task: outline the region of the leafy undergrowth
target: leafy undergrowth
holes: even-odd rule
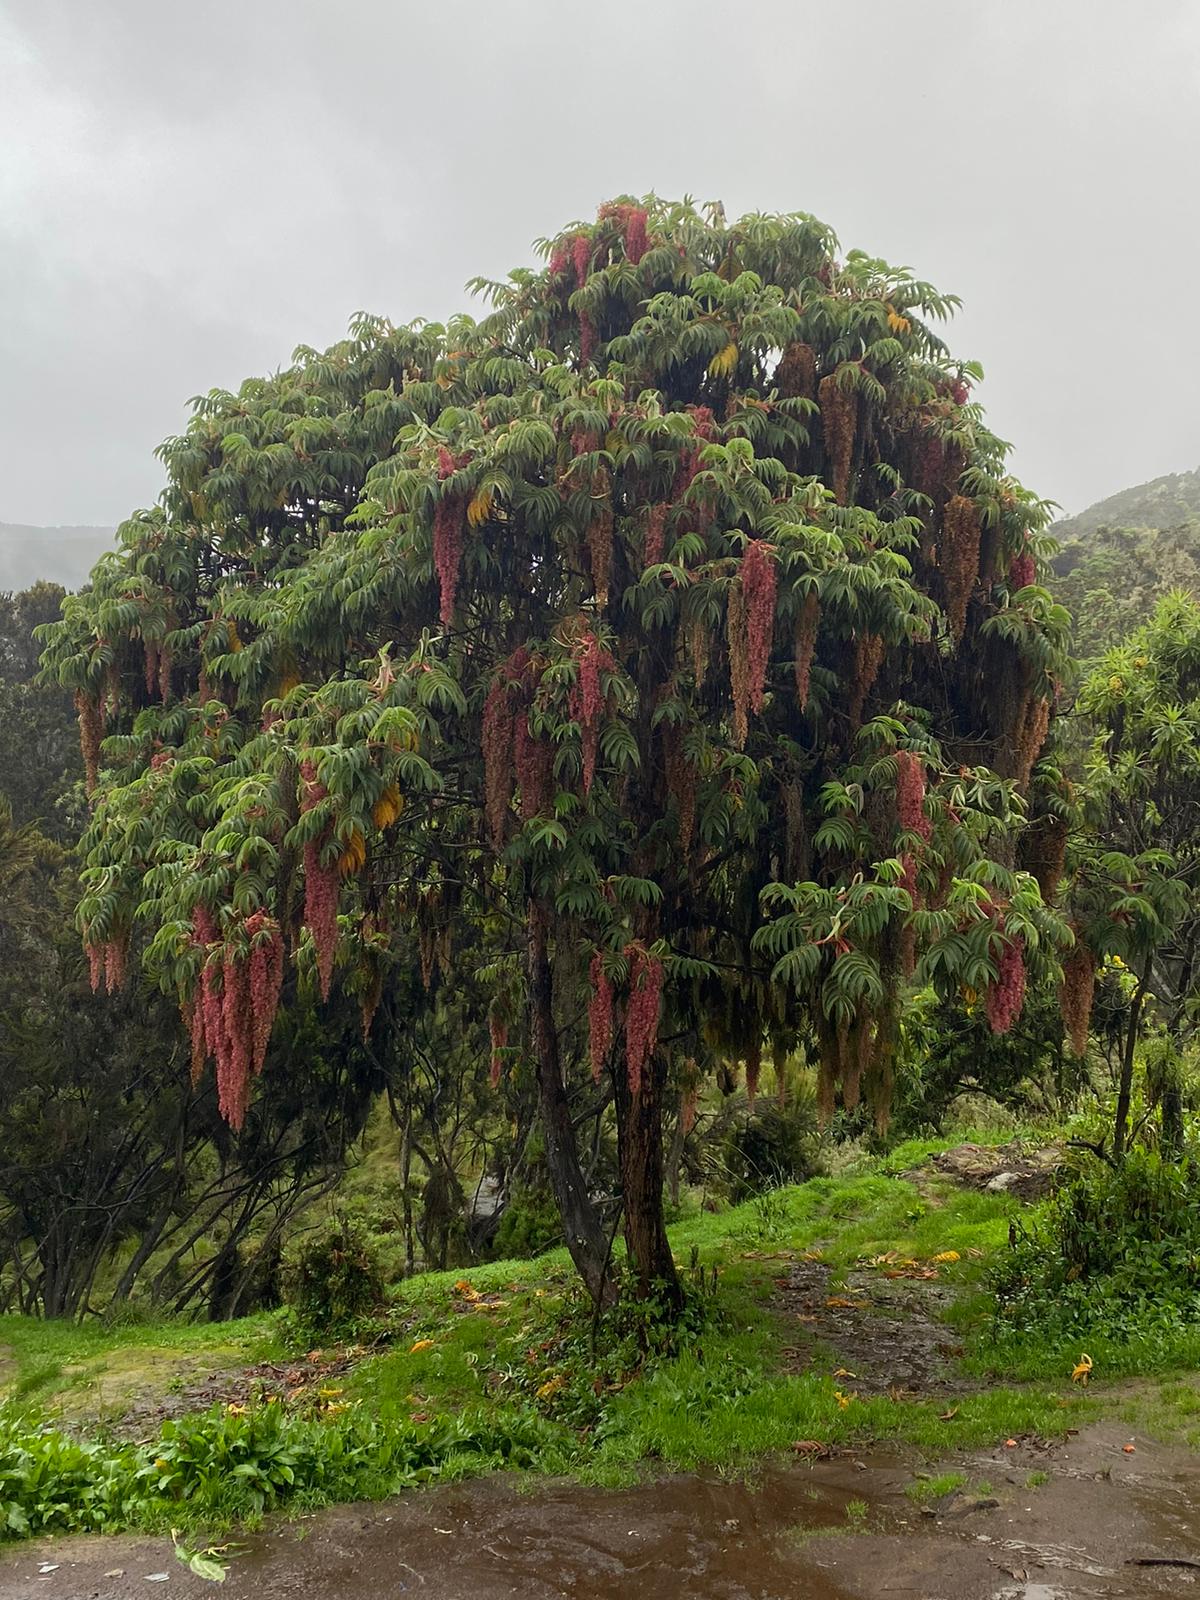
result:
[[[883,1169],[781,1189],[722,1214],[697,1214],[671,1229],[691,1298],[683,1327],[668,1333],[649,1311],[615,1313],[594,1329],[563,1254],[411,1279],[396,1290],[381,1350],[361,1357],[337,1382],[306,1381],[305,1356],[296,1356],[295,1386],[271,1401],[234,1403],[172,1423],[146,1443],[123,1443],[102,1432],[80,1443],[18,1406],[31,1398],[72,1411],[82,1379],[104,1392],[106,1366],[173,1350],[178,1364],[280,1353],[281,1322],[268,1317],[216,1328],[155,1327],[112,1332],[0,1321],[0,1345],[7,1346],[10,1400],[0,1432],[0,1526],[15,1534],[39,1528],[216,1527],[253,1518],[272,1507],[382,1496],[404,1486],[506,1468],[616,1484],[647,1467],[743,1469],[769,1453],[895,1439],[937,1455],[1018,1435],[1057,1435],[1102,1409],[1106,1381],[1120,1373],[1165,1370],[1162,1346],[1126,1342],[1112,1367],[1093,1350],[1092,1387],[1071,1380],[1080,1353],[1077,1328],[1028,1329],[995,1343],[988,1275],[1005,1256],[1018,1202],[924,1178],[919,1189],[897,1174],[925,1151],[898,1152]],[[789,1335],[773,1296],[782,1265],[807,1254],[827,1264],[835,1290],[841,1274],[871,1267],[931,1278],[956,1293],[948,1315],[970,1371],[990,1379],[954,1397],[862,1396],[816,1352],[809,1370],[785,1372],[781,1353]],[[1200,1402],[1186,1380],[1168,1375],[1153,1398],[1172,1430],[1188,1434],[1200,1419]]]

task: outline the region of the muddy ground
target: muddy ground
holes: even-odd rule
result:
[[[785,1369],[795,1372],[826,1371],[846,1389],[862,1396],[888,1394],[898,1400],[920,1395],[948,1395],[970,1386],[955,1370],[955,1358],[963,1353],[941,1315],[954,1298],[952,1290],[930,1278],[914,1263],[844,1271],[835,1276],[829,1266],[818,1259],[803,1258],[792,1263],[775,1285],[774,1304],[784,1323],[788,1342],[784,1350]]]
[[[265,1600],[312,1596],[327,1600],[389,1600],[420,1595],[426,1600],[551,1599],[614,1600],[636,1594],[660,1600],[876,1600],[882,1596],[937,1600],[1064,1600],[1196,1594],[1200,1573],[1200,1493],[1194,1457],[1099,1425],[1056,1445],[1040,1441],[961,1457],[947,1464],[968,1475],[968,1487],[922,1509],[905,1493],[920,1463],[896,1455],[846,1455],[765,1470],[753,1485],[707,1476],[669,1477],[620,1493],[543,1483],[526,1494],[512,1478],[498,1478],[410,1494],[380,1505],[342,1508],[271,1526],[250,1538],[230,1569],[223,1593]],[[167,1540],[107,1538],[29,1542],[0,1556],[0,1600],[122,1600],[161,1593],[192,1597],[221,1592],[183,1569]],[[1045,1473],[1046,1483],[1029,1488],[1029,1475]]]

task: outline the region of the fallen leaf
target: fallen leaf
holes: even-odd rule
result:
[[[952,1263],[960,1260],[959,1252],[951,1249],[935,1254],[932,1258],[934,1262],[941,1263]]]
[[[861,1305],[861,1301],[857,1301],[841,1296],[833,1296],[826,1299],[825,1304],[827,1308],[841,1308],[856,1309]]]
[[[948,1421],[954,1418],[958,1414],[959,1407],[955,1406],[943,1413],[939,1414],[939,1420]]]
[[[1017,1440],[1012,1438],[1005,1440],[1005,1448],[1017,1448]]]
[[[1073,1382],[1080,1382],[1086,1387],[1093,1365],[1093,1360],[1087,1353],[1083,1353],[1074,1367],[1071,1376]]]
[[[793,1442],[791,1447],[794,1452],[801,1455],[816,1455],[824,1453],[827,1447],[822,1442],[814,1440],[801,1440]]]
[[[1130,1454],[1135,1453],[1136,1447],[1131,1443],[1130,1443],[1123,1446],[1123,1453]]]
[[[434,1346],[434,1340],[430,1338],[418,1339],[410,1348],[410,1354],[419,1353]]]

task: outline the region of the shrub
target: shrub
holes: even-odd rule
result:
[[[1098,1162],[1043,1204],[1030,1227],[1014,1229],[1013,1244],[993,1274],[999,1324],[1011,1328],[1082,1332],[1096,1326],[1117,1339],[1151,1319],[1158,1325],[1200,1322],[1200,1168],[1193,1154],[1181,1160],[1165,1159],[1158,1151],[1134,1148],[1117,1169]]]
[[[547,1187],[523,1186],[515,1190],[504,1210],[494,1237],[491,1254],[497,1259],[532,1258],[561,1243],[563,1237],[561,1221],[552,1194]]]
[[[545,1420],[527,1412],[503,1413],[489,1419],[464,1415],[424,1426],[396,1421],[384,1424],[356,1409],[298,1416],[276,1402],[249,1408],[221,1408],[164,1424],[159,1437],[147,1445],[84,1443],[15,1415],[0,1413],[0,1539],[43,1533],[225,1523],[254,1516],[296,1498],[311,1504],[340,1499],[381,1498],[407,1485],[439,1478],[455,1478],[502,1467],[563,1469],[560,1439]]]
[[[817,1151],[819,1146],[812,1098],[795,1098],[785,1106],[760,1101],[756,1109],[734,1120],[726,1133],[722,1155],[729,1182],[731,1200],[736,1204],[748,1198],[790,1183],[802,1182],[818,1171]]]
[[[378,1250],[363,1230],[341,1215],[322,1232],[306,1241],[297,1252],[290,1270],[288,1300],[304,1332],[324,1338],[349,1334],[378,1310],[384,1298],[385,1276]]]

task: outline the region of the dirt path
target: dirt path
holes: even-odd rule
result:
[[[922,1510],[906,1494],[916,1463],[886,1456],[844,1457],[765,1472],[753,1487],[712,1477],[672,1477],[613,1494],[554,1482],[526,1492],[506,1477],[406,1495],[383,1505],[340,1508],[253,1536],[231,1570],[223,1593],[263,1600],[395,1600],[420,1595],[426,1600],[552,1600],[622,1600],[635,1593],[659,1600],[876,1600],[887,1595],[906,1600],[1127,1600],[1196,1592],[1197,1566],[1137,1566],[1137,1558],[1200,1563],[1200,1494],[1194,1456],[1141,1441],[1127,1454],[1128,1435],[1103,1424],[1054,1447],[1005,1449],[957,1458],[951,1465],[990,1490],[966,1489]],[[165,1540],[85,1539],[25,1544],[0,1557],[0,1600],[127,1600],[161,1593],[192,1597],[222,1593],[182,1569]],[[1033,1472],[1048,1474],[1045,1485],[1028,1487]]]
[[[970,1387],[955,1371],[955,1357],[962,1353],[942,1315],[954,1292],[924,1277],[914,1262],[915,1277],[908,1268],[864,1270],[853,1269],[834,1276],[829,1266],[818,1259],[802,1258],[789,1265],[786,1275],[776,1280],[774,1304],[784,1319],[788,1342],[785,1352],[785,1368],[792,1372],[823,1371],[834,1375],[844,1387],[862,1395],[891,1393],[897,1399],[917,1395],[946,1395]]]

